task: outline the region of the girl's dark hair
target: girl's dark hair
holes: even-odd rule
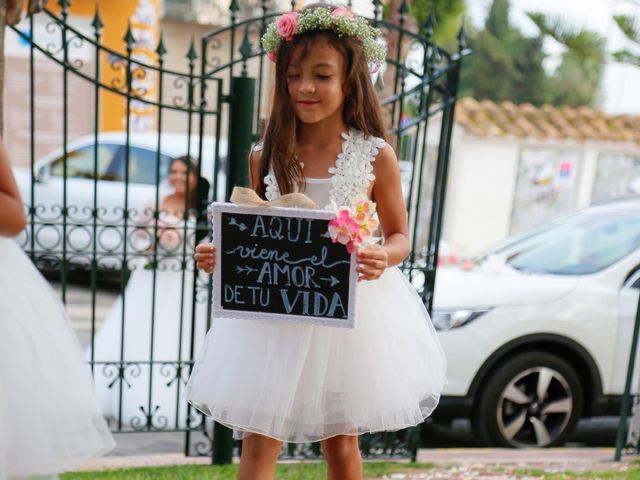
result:
[[[301,59],[305,58],[313,46],[320,40],[325,40],[344,57],[344,86],[345,96],[343,116],[348,127],[362,131],[365,135],[385,138],[386,134],[379,100],[373,86],[368,65],[361,42],[356,37],[346,36],[339,37],[333,30],[313,30],[295,36],[292,41],[283,41],[276,54],[275,77],[275,88],[272,109],[262,141],[263,145],[257,191],[260,196],[265,198],[266,188],[263,180],[272,165],[280,192],[284,194],[293,192],[295,184],[301,189],[304,183],[303,173],[299,164],[294,157],[296,139],[299,123],[293,110],[287,84],[287,71],[295,47],[301,47]],[[304,8],[309,9],[327,5],[311,5]]]

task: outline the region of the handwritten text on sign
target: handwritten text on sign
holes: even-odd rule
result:
[[[355,287],[356,277],[354,260],[343,245],[333,243],[327,232],[328,222],[334,215],[327,211],[274,207],[247,207],[215,202],[212,206],[214,239],[217,250],[214,290],[214,316],[236,318],[280,320],[349,327],[353,328],[355,319]]]

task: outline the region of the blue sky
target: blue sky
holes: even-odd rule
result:
[[[624,0],[511,0],[512,23],[518,26],[526,34],[534,36],[537,32],[535,25],[526,16],[526,11],[538,11],[553,15],[560,15],[568,24],[577,28],[585,27],[599,32],[608,39],[608,51],[615,50],[625,45],[624,37],[620,34],[611,18],[614,13],[635,13],[640,19],[640,8]],[[640,68],[625,66],[609,62],[606,67],[601,89],[600,108],[612,113],[640,113]],[[492,0],[467,0],[470,18],[474,25],[481,27],[488,9]],[[549,39],[545,44],[545,49],[551,56],[546,65],[550,69],[554,68],[564,47]]]

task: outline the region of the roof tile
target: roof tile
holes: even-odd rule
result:
[[[505,101],[498,104],[486,99],[479,102],[471,97],[465,97],[457,102],[455,121],[466,131],[472,135],[482,137],[501,137],[508,136],[586,140],[591,139],[618,142],[633,141],[640,144],[640,115],[612,115],[583,106],[579,107],[545,105],[537,107],[529,103],[517,105],[509,101]]]

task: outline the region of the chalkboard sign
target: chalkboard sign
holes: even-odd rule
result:
[[[213,240],[216,247],[216,267],[214,273],[213,317],[290,321],[351,328],[355,328],[355,292],[357,277],[355,269],[355,255],[349,254],[344,245],[332,242],[328,234],[328,221],[335,216],[329,211],[278,207],[248,207],[225,203],[212,203]]]

